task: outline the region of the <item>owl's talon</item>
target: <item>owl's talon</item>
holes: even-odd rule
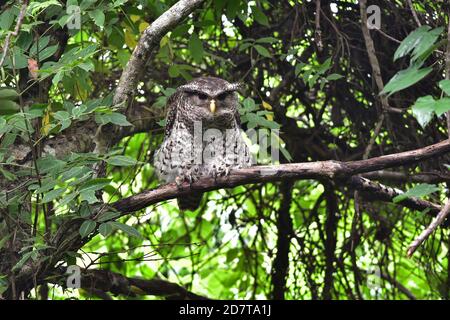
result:
[[[175,179],[175,182],[178,190],[182,190],[183,180],[183,178],[179,176],[178,175]]]

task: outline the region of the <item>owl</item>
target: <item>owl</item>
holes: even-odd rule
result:
[[[167,183],[176,182],[179,186],[184,182],[192,183],[203,177],[215,177],[228,175],[231,169],[252,166],[253,159],[241,133],[237,91],[240,85],[215,77],[201,77],[192,80],[186,84],[178,87],[176,91],[167,101],[167,113],[164,139],[160,148],[155,152],[154,165],[159,177]],[[203,194],[198,191],[186,197],[177,199],[180,210],[195,210],[200,204]]]

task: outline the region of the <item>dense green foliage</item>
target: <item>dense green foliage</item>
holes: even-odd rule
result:
[[[109,270],[127,277],[160,278],[177,284],[198,295],[222,299],[367,299],[448,298],[450,294],[450,232],[446,226],[438,228],[410,259],[405,256],[409,244],[431,221],[430,215],[404,207],[401,201],[408,197],[425,198],[437,204],[444,204],[449,180],[446,157],[442,157],[382,172],[369,178],[408,192],[387,203],[366,194],[355,195],[350,187],[333,181],[304,180],[254,184],[209,192],[198,211],[179,212],[175,200],[165,201],[127,215],[108,209],[94,216],[100,206],[160,186],[152,165],[152,157],[162,140],[166,100],[177,86],[198,75],[212,75],[244,83],[240,97],[243,129],[280,129],[280,163],[335,159],[343,161],[362,159],[371,143],[370,157],[418,148],[447,139],[445,114],[450,108],[450,80],[446,79],[445,58],[448,18],[445,7],[432,1],[414,1],[414,9],[423,25],[419,28],[406,1],[372,1],[381,8],[381,30],[370,30],[385,86],[380,95],[361,29],[360,9],[356,1],[318,1],[322,11],[317,23],[317,1],[208,0],[160,40],[159,47],[143,71],[131,108],[112,104],[113,92],[143,30],[177,1],[168,0],[110,1],[85,0],[31,1],[17,37],[13,35],[1,69],[0,106],[0,294],[17,299],[11,282],[35,262],[53,261],[50,267],[76,264],[83,268]],[[103,297],[96,291],[67,289],[48,272],[37,284],[29,277],[23,290],[29,298]],[[0,8],[0,42],[3,48],[9,32],[14,30],[22,6],[19,2],[9,1]],[[81,250],[55,246],[61,226],[82,219],[75,233],[82,240]],[[122,127],[120,135],[111,138],[115,145],[103,155],[95,149],[95,137],[101,124]],[[70,28],[74,14],[66,9],[78,5],[81,13],[80,28]],[[51,261],[57,250],[63,250],[63,259]],[[385,96],[391,109],[386,111],[379,98]],[[160,298],[163,294],[138,296],[142,298]],[[106,163],[105,171],[98,173],[99,164]],[[131,297],[116,293],[119,300]]]

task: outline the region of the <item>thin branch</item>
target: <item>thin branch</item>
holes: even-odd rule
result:
[[[378,59],[376,55],[375,47],[368,28],[367,23],[367,17],[366,0],[361,0],[360,3],[361,27],[369,59],[370,64],[372,69],[372,74],[375,80],[378,89],[378,93],[382,92],[384,88],[384,84],[382,79],[381,70]],[[376,138],[379,134],[381,130],[385,117],[385,113],[389,108],[387,97],[384,93],[379,95],[382,107],[382,110],[378,120],[373,134],[368,144],[364,153],[363,159],[367,159],[373,147]]]
[[[444,207],[439,213],[433,220],[429,226],[414,240],[408,248],[407,253],[407,257],[411,257],[417,249],[434,231],[439,225],[443,222],[450,212],[450,199],[447,199],[447,201]]]
[[[25,14],[28,6],[29,0],[25,0],[22,2],[22,6],[20,11],[18,17],[15,28],[13,32],[9,32],[7,36],[6,35],[5,43],[4,43],[2,56],[0,60],[0,67],[2,66],[7,55],[9,48],[11,36],[17,36],[20,30],[21,25],[22,25]]]
[[[450,14],[449,17],[448,27],[447,38],[447,44],[445,56],[445,79],[448,80],[450,79]],[[448,135],[450,138],[450,111],[447,111],[446,113],[447,121],[447,125]]]
[[[414,18],[414,19],[419,27],[423,25],[421,23],[414,8],[411,0],[407,0],[408,5],[411,11]]]
[[[320,20],[321,10],[321,0],[316,0],[316,4],[315,21],[315,40],[317,47],[318,51],[321,52],[323,51],[323,46],[321,34]]]

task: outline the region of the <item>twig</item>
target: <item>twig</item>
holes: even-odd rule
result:
[[[447,41],[447,45],[445,55],[445,79],[448,80],[450,79],[450,19],[448,24]],[[447,111],[446,113],[447,121],[447,125],[448,135],[450,138],[450,111]]]
[[[319,52],[322,52],[323,48],[320,25],[321,5],[321,0],[316,0],[316,4],[315,21],[315,41]]]
[[[407,0],[408,6],[409,6],[411,11],[414,18],[414,19],[419,27],[422,26],[422,25],[419,19],[418,18],[417,14],[414,8],[411,0]]]
[[[0,62],[0,67],[2,66],[6,57],[9,48],[11,36],[17,36],[19,32],[21,26],[27,9],[29,0],[24,0],[22,4],[21,10],[20,10],[15,28],[13,32],[9,32],[7,36],[6,37],[5,42],[3,48],[3,53]]]
[[[416,250],[433,232],[439,225],[443,222],[450,212],[450,198],[448,198],[446,203],[444,207],[439,213],[433,220],[429,226],[414,240],[408,248],[407,253],[407,257],[411,257]]]
[[[380,66],[377,58],[375,49],[374,44],[367,26],[366,0],[361,0],[360,3],[361,27],[365,42],[370,64],[372,69],[372,73],[379,92],[380,93],[384,90],[384,84],[382,79]],[[385,94],[380,94],[380,99],[382,107],[382,110],[376,125],[374,133],[371,138],[368,144],[364,153],[363,159],[367,159],[375,142],[375,140],[381,130],[383,122],[385,118],[385,113],[389,108],[388,100]]]

